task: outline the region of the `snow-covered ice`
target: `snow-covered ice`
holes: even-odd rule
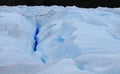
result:
[[[91,8],[88,9],[84,8],[78,8],[74,6],[72,7],[50,6],[51,7],[41,6],[35,6],[31,7],[23,6],[10,7],[6,6],[1,6],[0,9],[0,74],[120,74],[120,20],[119,22],[120,16],[120,8],[102,8],[100,7],[95,9]]]

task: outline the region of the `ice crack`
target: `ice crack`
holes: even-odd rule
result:
[[[37,51],[37,47],[39,39],[38,39],[37,35],[38,35],[40,30],[40,26],[37,20],[36,22],[36,29],[34,37],[34,43],[33,50],[34,52]]]

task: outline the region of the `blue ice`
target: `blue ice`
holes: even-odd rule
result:
[[[56,40],[59,42],[63,42],[64,40],[65,39],[60,36],[58,36]]]

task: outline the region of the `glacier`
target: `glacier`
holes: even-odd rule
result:
[[[120,74],[120,29],[119,31],[120,25],[120,20],[119,22],[120,16],[120,8],[104,8],[100,7],[96,8],[79,8],[74,6],[70,7],[69,6],[65,7],[59,6],[48,6],[50,7],[44,6],[15,6],[11,7],[7,6],[0,6],[0,74]]]

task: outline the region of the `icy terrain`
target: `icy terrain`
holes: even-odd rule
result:
[[[13,7],[1,6],[0,9],[0,74],[120,74],[120,8],[101,8],[91,9],[72,7],[67,7],[53,6],[49,7],[41,6],[36,6],[32,7],[22,6]]]

